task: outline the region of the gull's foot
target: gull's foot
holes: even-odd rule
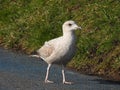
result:
[[[49,80],[45,80],[45,83],[54,83],[54,82]]]
[[[63,84],[67,84],[70,85],[74,83],[72,82],[70,82],[64,81]]]

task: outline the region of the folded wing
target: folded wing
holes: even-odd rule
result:
[[[37,49],[37,53],[41,56],[40,57],[44,59],[48,57],[53,53],[54,49],[53,45],[48,43],[49,42],[45,42],[45,43],[38,51]]]

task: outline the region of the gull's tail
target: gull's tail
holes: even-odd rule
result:
[[[39,56],[38,53],[35,51],[34,51],[30,54],[33,54],[28,57],[33,57],[40,58],[40,54]]]
[[[30,57],[34,57],[39,58],[41,57],[38,55],[30,55]]]

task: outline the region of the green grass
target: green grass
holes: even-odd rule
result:
[[[118,0],[85,0],[70,0],[72,1],[66,0],[47,0],[49,1],[43,0],[0,0],[0,43],[3,47],[7,48],[11,48],[16,50],[20,50],[28,54],[29,54],[42,46],[44,42],[48,40],[59,36],[62,35],[61,25],[67,20],[73,20],[77,22],[83,29],[82,31],[77,31],[76,33],[78,37],[77,39],[78,43],[77,42],[78,50],[76,54],[76,55],[73,59],[67,66],[72,67],[78,70],[83,70],[87,72],[98,74],[107,74],[112,76],[114,72],[114,74],[119,74],[120,72],[120,13],[119,15],[120,9],[120,1]]]

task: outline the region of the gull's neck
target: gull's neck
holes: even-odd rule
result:
[[[76,39],[75,34],[75,32],[73,31],[63,31],[63,37],[66,39],[70,39],[75,40]]]

